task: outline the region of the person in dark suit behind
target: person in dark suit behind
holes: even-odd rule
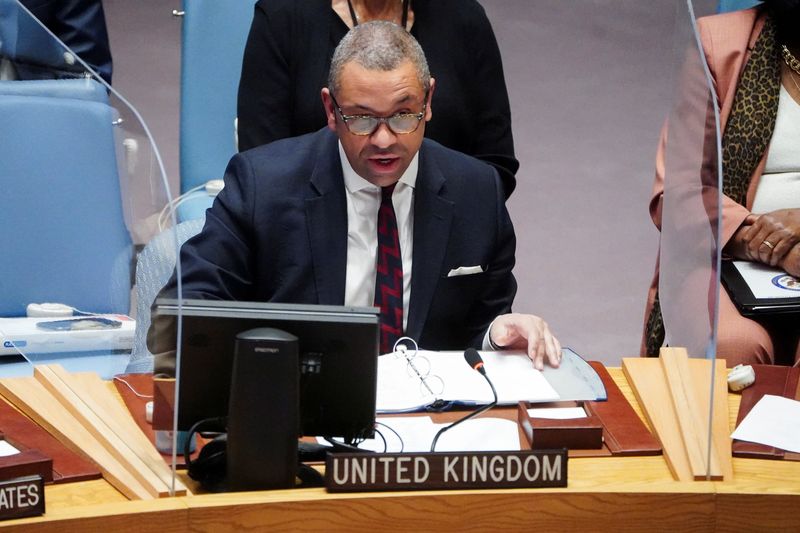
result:
[[[372,20],[387,20],[404,26],[417,40],[425,53],[429,68],[440,84],[433,101],[440,117],[426,128],[426,137],[491,164],[498,170],[507,198],[514,191],[519,163],[515,157],[510,108],[500,51],[489,18],[478,0],[297,0],[261,0],[255,3],[254,15],[244,54],[238,97],[238,147],[242,151],[280,139],[313,132],[326,124],[325,111],[317,94],[325,85],[334,48],[351,27]]]
[[[19,0],[45,26],[52,31],[57,37],[100,75],[107,83],[111,84],[112,72],[112,60],[102,0]]]
[[[506,347],[526,350],[538,368],[559,364],[562,349],[545,322],[538,316],[509,313],[517,287],[512,271],[515,260],[515,238],[497,171],[489,165],[423,138],[425,125],[432,117],[431,98],[435,88],[422,50],[412,36],[391,22],[377,21],[358,25],[341,41],[334,54],[327,88],[321,90],[329,126],[314,133],[279,141],[234,155],[225,173],[225,187],[207,213],[203,232],[182,245],[181,258],[184,298],[193,298],[381,307],[381,352],[390,352],[395,340],[405,333],[427,350]],[[174,361],[157,355],[155,373],[172,375]],[[176,281],[174,276],[161,294],[174,296]]]

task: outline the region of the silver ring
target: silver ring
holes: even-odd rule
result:
[[[770,242],[768,240],[764,240],[762,243],[762,245],[765,245],[772,250],[773,248],[774,250],[774,245]]]

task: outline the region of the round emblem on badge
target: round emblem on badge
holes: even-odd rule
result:
[[[773,277],[771,281],[774,285],[780,288],[795,291],[800,291],[800,280],[790,275],[786,274],[783,274]]]

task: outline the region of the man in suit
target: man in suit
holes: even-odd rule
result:
[[[207,215],[203,232],[183,245],[181,259],[184,297],[277,302],[375,306],[381,307],[381,351],[390,351],[394,340],[405,333],[426,349],[447,349],[512,347],[526,349],[537,367],[560,364],[560,345],[541,317],[509,313],[517,285],[513,275],[515,238],[497,171],[484,163],[423,138],[425,123],[433,117],[430,104],[435,85],[420,47],[411,35],[391,22],[371,22],[356,26],[340,43],[333,56],[328,87],[321,90],[329,127],[305,136],[282,140],[235,155],[225,174],[225,186]],[[174,279],[165,290],[174,291]]]

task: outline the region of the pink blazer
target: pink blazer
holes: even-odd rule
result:
[[[764,24],[765,14],[756,8],[705,17],[698,19],[698,28],[704,52],[713,80],[720,107],[721,128],[724,129],[732,108],[737,85],[744,65]],[[758,166],[750,182],[745,207],[723,195],[722,218],[722,245],[726,245],[750,212],[758,182],[766,162],[766,153]],[[651,217],[660,231],[664,178],[664,165],[666,149],[667,124],[662,129],[656,157],[656,168],[653,192],[649,206]],[[652,308],[659,277],[659,268],[657,262],[653,280],[649,289],[645,317],[645,325]],[[644,335],[641,347],[641,355],[646,355]]]

